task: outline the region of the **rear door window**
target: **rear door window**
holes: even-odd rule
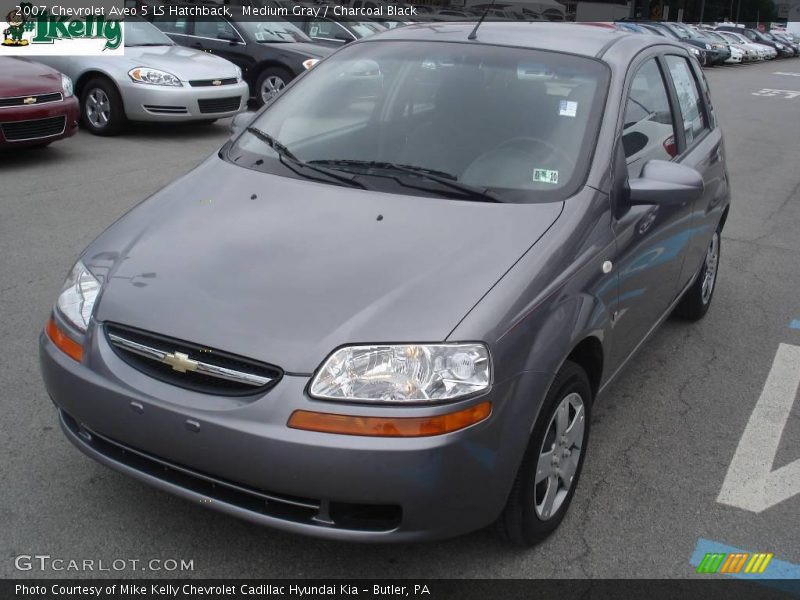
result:
[[[688,60],[684,57],[673,55],[666,55],[666,60],[677,96],[685,133],[687,146],[689,146],[709,128],[701,92]]]

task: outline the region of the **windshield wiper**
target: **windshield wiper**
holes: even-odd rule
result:
[[[361,170],[371,171],[375,170],[406,174],[418,177],[424,180],[435,182],[442,186],[455,191],[459,197],[489,202],[503,202],[487,188],[474,186],[459,182],[456,176],[446,172],[413,165],[399,164],[382,161],[368,161],[344,159],[335,159],[333,160],[316,160],[310,161],[306,164],[348,168],[355,168]],[[370,172],[369,175],[381,177],[389,177],[407,187],[431,191],[429,187],[423,187],[410,184],[406,181],[399,179],[394,175]]]
[[[281,142],[269,134],[256,127],[250,126],[245,130],[266,144],[275,151],[279,159],[283,165],[295,173],[303,177],[309,178],[307,174],[303,174],[300,169],[305,168],[315,172],[323,174],[329,178],[345,184],[351,187],[357,187],[361,189],[368,189],[364,184],[356,180],[354,176],[349,177],[342,173],[309,164],[299,159]],[[312,177],[311,179],[320,180]]]

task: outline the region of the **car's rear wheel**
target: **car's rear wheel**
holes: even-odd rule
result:
[[[110,136],[120,133],[127,123],[122,100],[120,95],[113,83],[103,78],[96,78],[88,82],[81,93],[81,122],[93,135]]]
[[[292,75],[287,70],[280,68],[267,68],[258,77],[256,85],[256,101],[259,107],[272,100],[292,79]]]
[[[703,318],[709,309],[715,288],[721,251],[721,233],[718,228],[714,233],[709,243],[703,265],[695,281],[687,291],[674,311],[676,315],[688,320],[695,321]]]
[[[581,472],[587,444],[592,401],[591,387],[585,370],[575,363],[567,361],[560,370],[550,387],[504,510],[496,523],[496,528],[501,537],[518,545],[529,546],[541,542],[556,529],[564,517],[570,504]]]

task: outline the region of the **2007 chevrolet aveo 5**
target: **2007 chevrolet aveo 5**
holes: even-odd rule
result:
[[[330,538],[366,541],[404,541],[455,536],[493,523],[513,543],[535,544],[556,528],[570,505],[586,454],[592,404],[656,327],[674,311],[691,320],[703,317],[712,299],[730,195],[722,140],[700,67],[682,46],[669,40],[580,25],[509,23],[457,24],[408,26],[345,46],[287,87],[213,156],[130,211],[90,244],[71,272],[41,338],[42,373],[67,437],[86,454],[116,470],[212,508],[284,530]]]

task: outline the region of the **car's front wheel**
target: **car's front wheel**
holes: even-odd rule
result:
[[[591,386],[585,370],[577,364],[567,361],[558,372],[545,399],[540,416],[533,430],[528,447],[509,496],[506,507],[496,523],[496,528],[500,536],[520,546],[530,546],[542,541],[557,528],[564,517],[571,501],[580,475],[586,451],[592,402]]]
[[[716,285],[721,248],[721,233],[718,228],[714,233],[709,243],[703,265],[695,281],[687,291],[675,310],[675,315],[691,321],[696,321],[702,319],[709,309]]]
[[[81,93],[81,122],[94,135],[109,136],[118,134],[125,126],[127,121],[121,96],[113,83],[103,78],[96,78],[88,82]]]
[[[267,68],[258,77],[256,85],[256,101],[259,107],[269,102],[291,81],[292,77],[290,73],[284,69],[280,68]]]

